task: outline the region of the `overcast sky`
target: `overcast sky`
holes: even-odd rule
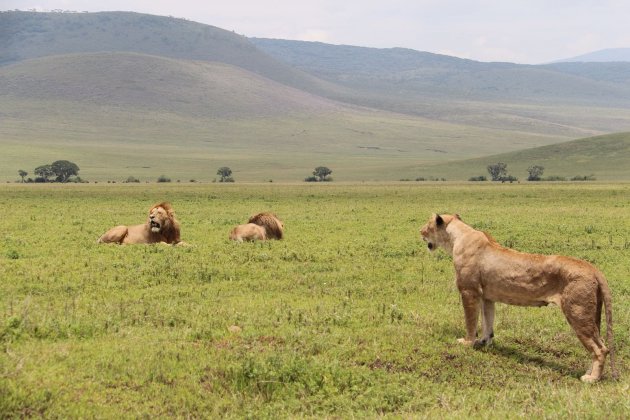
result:
[[[630,0],[334,0],[117,0],[0,0],[0,10],[31,9],[46,11],[56,9],[91,12],[120,10],[179,17],[223,28],[250,37],[259,37],[314,41],[380,48],[403,47],[483,61],[506,61],[519,63],[536,64],[571,57],[606,48],[630,48]]]

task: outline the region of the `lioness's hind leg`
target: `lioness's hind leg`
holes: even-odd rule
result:
[[[563,301],[562,305],[562,309],[569,323],[576,333],[577,337],[583,345],[592,355],[592,366],[580,379],[585,382],[595,382],[599,380],[603,370],[606,357],[609,351],[601,339],[599,333],[599,326],[597,322],[597,304],[596,299],[591,300],[582,298],[580,302],[568,301]]]

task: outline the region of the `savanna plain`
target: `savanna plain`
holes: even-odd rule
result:
[[[306,417],[503,418],[507,417],[582,418],[626,418],[630,412],[629,346],[630,306],[630,183],[495,184],[437,183],[343,184],[277,184],[3,185],[0,195],[0,417],[94,418],[219,417]],[[527,252],[569,255],[591,261],[606,274],[612,293],[618,380],[612,380],[608,362],[601,382],[590,385],[579,381],[590,359],[557,307],[527,308],[497,304],[494,344],[477,350],[458,345],[455,340],[464,334],[463,315],[450,257],[440,251],[431,255],[419,237],[419,229],[434,211],[458,213],[472,226],[490,232],[500,243]],[[144,223],[149,206],[164,200],[173,203],[187,247],[97,245],[96,238],[113,225]],[[228,230],[259,211],[273,211],[285,222],[285,240],[239,244],[228,241]]]

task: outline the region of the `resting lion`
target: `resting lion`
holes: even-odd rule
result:
[[[252,223],[264,227],[266,234],[266,239],[276,239],[281,240],[283,237],[284,224],[279,220],[275,214],[267,212],[263,212],[250,217],[247,223]]]
[[[263,241],[267,239],[265,228],[261,226],[257,225],[253,223],[247,223],[249,224],[239,225],[233,228],[229,235],[229,239],[235,241],[239,242],[248,241],[254,241],[259,240]]]
[[[600,336],[601,311],[604,303],[607,323],[607,341],[610,348],[611,369],[615,378],[616,374],[614,367],[611,294],[604,275],[590,263],[570,257],[553,255],[549,256],[524,253],[502,247],[489,235],[473,228],[463,222],[458,215],[433,215],[421,230],[421,235],[431,252],[440,247],[452,256],[456,274],[456,283],[461,295],[466,320],[466,337],[457,341],[466,345],[488,345],[493,337],[494,308],[495,302],[524,306],[544,306],[552,303],[560,307],[583,345],[592,354],[592,368],[580,379],[585,382],[594,382],[600,379],[608,349]],[[475,340],[479,311],[482,315],[482,336],[480,340]]]
[[[175,217],[174,211],[170,203],[166,202],[162,202],[153,206],[149,211],[147,222],[145,224],[129,226],[117,226],[112,228],[105,233],[98,239],[97,243],[138,244],[146,244],[163,243],[177,245],[185,244],[180,240],[180,226]]]

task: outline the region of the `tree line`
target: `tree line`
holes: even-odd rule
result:
[[[47,182],[83,182],[78,175],[80,169],[75,163],[65,160],[59,160],[49,164],[39,166],[33,170],[37,178],[27,178],[28,172],[22,169],[18,170],[18,174],[21,178],[21,183],[32,182],[40,183]],[[305,182],[325,182],[332,181],[331,175],[332,170],[324,166],[319,166],[312,172],[313,176],[305,178]],[[216,174],[220,177],[218,182],[225,183],[236,182],[232,175],[232,170],[228,167],[220,167]],[[133,176],[129,176],[123,183],[140,183],[139,179]],[[157,180],[158,183],[171,182],[171,179],[165,175],[161,175]],[[196,182],[192,179],[191,182]]]
[[[517,181],[519,179],[507,173],[507,163],[499,162],[487,166],[487,170],[490,175],[492,181],[511,182]],[[532,165],[527,170],[528,174],[527,181],[565,181],[566,177],[554,176],[543,178],[542,176],[545,169],[542,165]],[[592,174],[587,176],[575,176],[570,179],[573,181],[583,181],[596,180]],[[488,179],[483,175],[481,176],[469,178],[469,181],[484,181]]]
[[[66,160],[57,160],[51,164],[47,164],[36,167],[33,172],[37,176],[34,178],[25,178],[28,176],[28,172],[22,169],[18,170],[18,174],[21,178],[21,183],[30,182],[36,182],[40,183],[49,182],[83,182],[78,175],[80,168],[73,162]]]

